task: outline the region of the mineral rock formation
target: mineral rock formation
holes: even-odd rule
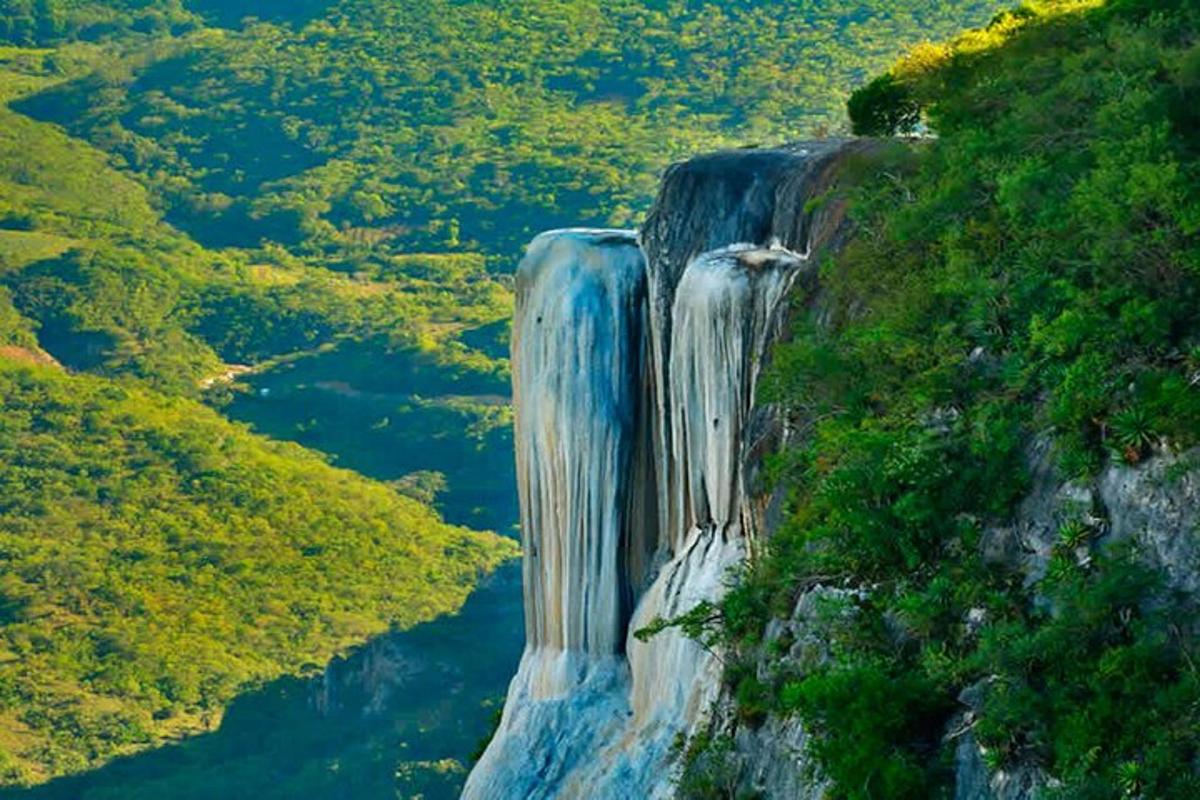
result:
[[[632,634],[659,618],[670,619],[722,594],[729,570],[744,559],[760,525],[762,504],[753,485],[764,442],[778,435],[772,414],[754,406],[756,383],[769,346],[781,333],[791,287],[810,276],[813,245],[828,240],[841,220],[806,208],[847,143],[833,142],[775,150],[729,152],[672,167],[641,239],[627,231],[568,230],[546,233],[534,239],[519,269],[513,348],[516,439],[524,544],[527,648],[512,684],[498,732],[467,783],[464,798],[651,798],[673,794],[671,744],[701,723],[720,692],[720,665],[715,655],[671,628],[643,643]]]

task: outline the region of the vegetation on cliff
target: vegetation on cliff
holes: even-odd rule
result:
[[[1193,611],[1131,552],[1088,547],[1099,533],[1086,515],[1065,524],[1045,577],[1028,587],[1012,562],[984,562],[979,547],[987,529],[1010,521],[1028,486],[1028,445],[1050,435],[1064,476],[1091,476],[1112,460],[1134,465],[1165,449],[1180,453],[1197,444],[1200,420],[1200,10],[1185,0],[1030,3],[944,46],[921,46],[856,95],[850,106],[858,130],[875,134],[929,130],[937,136],[901,141],[850,172],[859,182],[843,192],[858,233],[821,271],[832,324],[804,326],[776,354],[764,395],[784,404],[805,436],[775,463],[776,477],[791,489],[791,513],[759,562],[722,606],[723,636],[736,652],[728,673],[748,722],[768,713],[797,713],[819,733],[814,750],[840,799],[946,797],[955,740],[944,738],[965,689],[980,697],[974,732],[993,768],[1032,764],[1056,779],[1046,796],[1103,800],[1200,797],[1200,690]],[[799,593],[817,582],[864,589],[831,614],[829,655],[799,667],[759,648],[768,617],[789,615]]]

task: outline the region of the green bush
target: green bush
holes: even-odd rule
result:
[[[883,797],[899,800],[923,800],[934,796],[941,765],[933,753],[943,732],[942,723],[948,704],[935,685],[916,672],[895,672],[894,666],[884,661],[857,659],[852,662],[830,666],[806,678],[784,684],[779,695],[783,711],[800,713],[811,724],[815,735],[814,752],[835,787],[830,797],[848,800],[868,800]]]
[[[920,121],[921,110],[908,88],[891,74],[885,74],[873,80],[853,93],[848,102],[848,111],[853,133],[865,136],[888,136],[913,132]]]

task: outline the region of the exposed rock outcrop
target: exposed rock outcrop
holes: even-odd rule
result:
[[[993,771],[985,763],[983,752],[971,732],[967,729],[959,738],[955,750],[955,777],[954,800],[1034,800],[1048,783],[1048,779],[1042,771],[1031,765],[1020,765],[1014,768]]]
[[[860,143],[826,142],[775,150],[722,152],[672,167],[640,241],[629,231],[570,230],[546,233],[533,241],[518,272],[518,303],[513,340],[517,454],[524,539],[528,645],[496,736],[468,781],[464,798],[611,797],[667,797],[673,793],[672,746],[700,724],[720,693],[721,664],[715,655],[673,629],[641,642],[633,633],[660,618],[672,618],[722,594],[730,569],[743,561],[760,529],[765,500],[755,486],[759,461],[780,439],[777,415],[755,407],[755,388],[770,344],[782,334],[792,286],[812,285],[814,245],[833,240],[841,214],[808,208],[833,177],[839,157],[860,147]]]
[[[1151,565],[1162,570],[1172,588],[1200,598],[1200,449],[1178,455],[1166,453],[1137,465],[1114,463],[1104,470],[1096,482],[1095,494],[1107,518],[1105,542],[1132,541]]]
[[[787,442],[790,432],[780,412],[756,403],[756,387],[772,343],[787,335],[793,313],[824,319],[816,264],[847,235],[844,200],[837,190],[858,158],[880,145],[868,140],[841,140],[703,156],[671,167],[643,231],[564,230],[537,236],[520,266],[513,343],[517,452],[522,516],[528,644],[494,739],[468,781],[464,796],[473,800],[520,798],[666,798],[676,794],[678,744],[700,733],[726,741],[730,780],[737,790],[761,797],[817,800],[827,787],[809,753],[809,733],[797,719],[772,718],[744,725],[722,681],[719,657],[671,627],[642,642],[634,632],[722,597],[729,574],[768,532],[779,499],[764,492],[759,475],[764,456]],[[985,532],[983,557],[1023,571],[1030,587],[1043,577],[1064,525],[1079,523],[1092,530],[1085,551],[1132,539],[1177,590],[1200,590],[1200,473],[1196,454],[1109,466],[1094,482],[1070,481],[1058,475],[1048,440],[1035,440],[1029,450],[1031,490],[1010,523]],[[1033,800],[1052,780],[1033,765],[991,771],[971,729],[985,687],[962,697],[963,710],[946,732],[956,756],[955,800]],[[772,622],[767,638],[793,669],[825,659],[826,603],[865,590],[815,585],[802,595],[791,618]],[[987,623],[968,614],[968,627]]]
[[[983,542],[983,558],[1022,570],[1031,585],[1044,576],[1064,525],[1080,524],[1092,531],[1078,557],[1124,542],[1132,542],[1148,565],[1163,572],[1171,588],[1196,596],[1200,595],[1200,449],[1177,455],[1165,451],[1135,465],[1114,460],[1093,480],[1068,479],[1058,472],[1052,442],[1049,437],[1038,437],[1027,450],[1031,488],[1009,524],[988,530]]]

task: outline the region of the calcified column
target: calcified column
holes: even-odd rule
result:
[[[756,249],[744,244],[698,256],[686,269],[675,292],[670,357],[669,401],[672,480],[666,484],[666,491],[675,495],[670,504],[681,511],[676,529],[668,532],[676,549],[683,545],[689,531],[703,527],[723,531],[736,524],[741,532],[739,504],[746,492],[742,482],[743,438],[754,403],[754,394],[762,360],[777,321],[776,309],[801,268],[804,260],[785,250]]]
[[[634,232],[582,230],[552,231],[533,240],[517,273],[517,302],[513,333],[515,434],[523,542],[527,645],[496,736],[469,779],[463,797],[494,799],[556,797],[573,774],[613,736],[627,717],[629,673],[623,650],[635,596],[643,589],[650,558],[657,545],[648,420],[646,271]]]
[[[823,233],[837,226],[815,225],[814,215],[804,207],[822,188],[821,172],[834,162],[833,156],[846,147],[846,141],[830,140],[774,149],[725,151],[701,156],[670,166],[640,237],[650,266],[648,291],[652,336],[652,393],[657,405],[655,443],[660,486],[666,487],[659,504],[660,524],[673,548],[680,545],[676,533],[687,528],[688,510],[676,504],[683,498],[675,485],[680,464],[671,458],[677,450],[671,440],[671,379],[675,300],[686,270],[697,257],[736,245],[777,246],[806,255]]]
[[[647,527],[654,515],[644,504],[648,494],[641,433],[646,411],[644,380],[646,341],[645,270],[634,234],[622,231],[567,230],[543,234],[533,241],[517,275],[517,304],[513,332],[515,430],[522,529],[526,551],[524,571],[528,647],[607,656],[621,652],[635,584],[645,566],[639,555],[653,546]],[[546,684],[546,693],[562,688]]]
[[[675,555],[663,568],[640,605],[631,626],[634,631],[659,617],[670,618],[683,614],[702,601],[720,598],[729,569],[744,559],[752,523],[745,508],[744,463],[749,446],[745,439],[754,405],[754,395],[763,358],[777,328],[780,307],[793,281],[801,274],[805,260],[785,250],[737,245],[697,256],[686,267],[675,292],[670,343],[670,376],[667,389],[671,451],[669,464],[673,480],[664,485],[665,501],[680,511],[676,528],[665,533]],[[719,687],[719,665],[709,652],[672,630],[645,644],[630,642],[635,717],[646,727],[660,727],[673,735],[682,720],[695,720]]]

